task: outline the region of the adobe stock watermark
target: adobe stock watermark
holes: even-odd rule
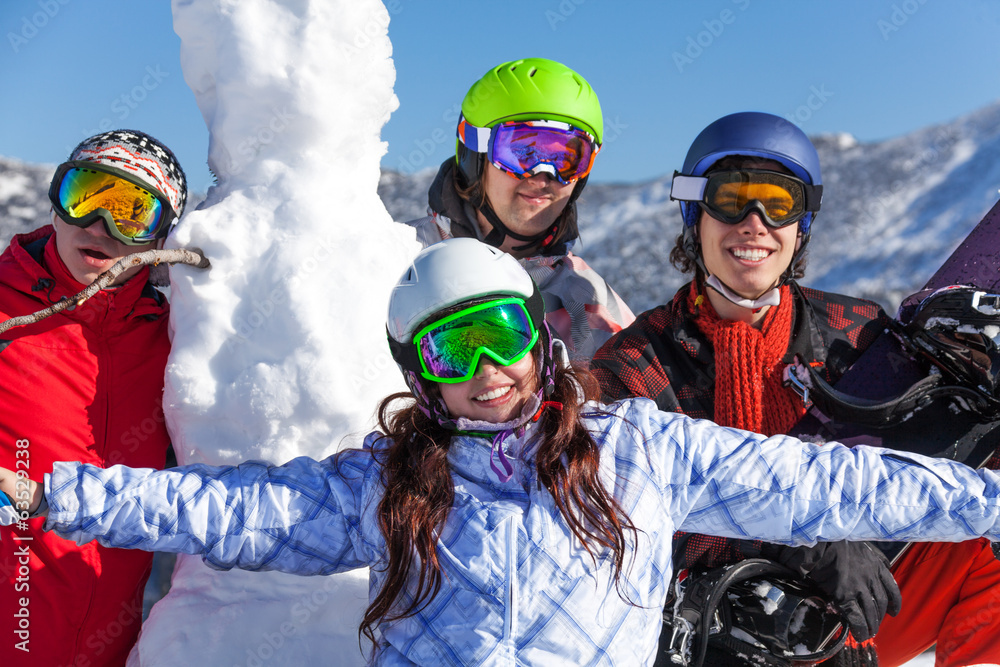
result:
[[[810,120],[815,112],[819,111],[834,94],[833,92],[828,90],[825,83],[818,86],[812,85],[809,89],[810,93],[803,104],[798,106],[795,110],[785,115],[785,119],[793,123],[800,125]]]
[[[693,63],[722,36],[727,27],[735,23],[739,14],[728,8],[721,11],[717,18],[709,19],[702,22],[704,28],[693,35],[688,35],[686,39],[686,48],[682,51],[673,51],[672,58],[679,73],[683,73],[685,68]],[[746,10],[750,5],[751,0],[730,0],[741,12]]]
[[[551,29],[555,31],[560,24],[568,20],[578,7],[586,2],[586,0],[561,0],[557,6],[556,11],[550,10],[545,10],[545,17]]]
[[[435,127],[428,136],[413,141],[413,149],[398,160],[398,171],[406,173],[411,173],[421,168],[434,154],[440,146],[455,141],[455,133],[440,127]],[[457,113],[454,121],[457,126]]]
[[[377,354],[373,357],[368,358],[362,370],[360,375],[354,375],[351,379],[351,389],[357,392],[361,392],[367,386],[383,377],[387,371],[396,369],[395,362],[389,352],[384,351]]]
[[[782,117],[791,124],[784,123],[776,118],[773,124],[773,130],[763,146],[767,149],[776,149],[785,140],[791,137],[796,132],[793,128],[810,119],[835,93],[826,89],[825,83],[818,87],[814,85],[810,86],[809,93],[804,103]]]
[[[7,32],[7,38],[15,54],[32,39],[57,15],[62,7],[68,4],[71,0],[38,0],[36,4],[40,10],[31,14],[22,16],[19,32]]]
[[[906,24],[912,16],[916,14],[921,7],[926,4],[927,0],[905,0],[900,3],[895,3],[891,6],[892,10],[888,19],[879,19],[876,23],[884,41],[888,41],[891,35],[899,30],[902,26]]]
[[[315,242],[313,253],[292,269],[288,271],[275,281],[278,285],[265,298],[256,300],[250,313],[245,317],[237,317],[234,321],[235,335],[227,338],[225,346],[229,351],[238,345],[253,338],[256,331],[270,320],[277,308],[286,302],[289,294],[295,290],[300,282],[312,274],[321,266],[325,266],[333,256],[333,243],[329,237],[318,237]],[[287,286],[281,287],[287,281]]]
[[[910,171],[929,166],[941,160],[947,153],[951,151],[961,138],[961,133],[953,128],[941,128],[935,132],[932,142],[916,155],[903,161],[900,166],[905,171]]]
[[[458,123],[463,111],[462,101],[458,101],[443,110],[440,117],[442,125],[435,127],[426,137],[413,140],[414,149],[399,160],[398,170],[402,172],[413,172],[423,166],[427,160],[433,156],[439,146],[444,144],[453,145],[456,140]],[[496,92],[500,91],[501,85],[498,80],[488,77],[477,82],[466,96],[466,109],[471,115],[481,104],[490,102]]]
[[[162,405],[156,404],[151,415],[133,423],[129,431],[123,432],[120,439],[120,447],[110,451],[106,457],[108,464],[113,465],[127,463],[125,454],[135,454],[147,440],[155,435],[164,433],[165,415]]]
[[[114,644],[116,640],[124,634],[132,632],[142,622],[142,600],[122,600],[117,614],[113,616],[108,615],[110,618],[104,626],[88,636],[84,643],[86,647],[92,651],[94,656],[100,656]],[[76,662],[73,665],[81,665],[84,663]]]
[[[614,142],[621,137],[624,132],[629,126],[621,121],[619,116],[615,116],[613,119],[609,118],[604,118],[604,134],[602,142],[602,147]]]
[[[940,161],[958,141],[961,135],[954,131],[943,130],[934,136],[933,142],[917,154],[901,163],[900,167],[905,171],[910,172],[928,167]],[[900,196],[908,190],[908,183],[902,179],[896,179],[889,186],[881,188],[867,197],[868,202],[865,208],[868,215],[873,216],[882,214],[890,210],[898,201]]]
[[[16,543],[13,554],[17,560],[17,576],[14,580],[14,589],[17,594],[16,601],[17,610],[13,613],[15,649],[26,653],[30,652],[31,617],[30,612],[30,556],[29,545],[24,543],[32,541],[33,537],[29,534],[20,534],[16,532],[13,539]],[[19,519],[15,525],[18,532],[27,533],[29,529],[28,522],[31,497],[29,476],[30,470],[30,442],[26,439],[17,439],[15,443],[15,507],[19,513]]]

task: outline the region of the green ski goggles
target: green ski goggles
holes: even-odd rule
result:
[[[536,305],[515,296],[491,300],[464,308],[428,324],[417,331],[411,344],[396,344],[390,339],[393,356],[399,364],[428,380],[441,383],[459,383],[472,379],[484,355],[503,367],[517,363],[527,355],[539,339],[539,333],[531,313]]]

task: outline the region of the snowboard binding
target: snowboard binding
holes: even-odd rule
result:
[[[807,408],[815,407],[824,415],[833,420],[883,429],[906,421],[923,408],[943,399],[982,422],[1000,419],[1000,296],[969,286],[949,286],[941,289],[919,292],[904,300],[896,320],[891,321],[890,328],[907,355],[926,364],[926,374],[898,395],[885,399],[868,399],[851,396],[835,389],[812,367],[797,357],[784,371],[784,383],[799,394]]]
[[[900,314],[903,318],[912,307],[913,313],[896,333],[906,347],[928,361],[952,384],[971,389],[978,394],[978,399],[969,407],[986,417],[994,418],[1000,415],[1000,294],[993,294],[968,286],[949,286],[928,293],[917,293],[901,305]]]
[[[828,659],[838,652],[846,641],[845,618],[825,601],[822,593],[783,566],[770,560],[756,558],[709,570],[690,573],[685,579],[675,579],[674,604],[665,611],[661,653],[655,664],[701,667],[708,657],[712,664],[749,664],[773,667],[788,667],[795,661],[817,662]]]

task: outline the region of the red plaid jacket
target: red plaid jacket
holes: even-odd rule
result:
[[[671,302],[641,314],[634,323],[611,338],[599,349],[590,366],[600,383],[604,400],[609,401],[638,396],[653,399],[661,410],[679,412],[695,418],[714,418],[714,354],[711,344],[695,324],[695,315],[687,309],[688,284],[677,292]],[[801,287],[792,281],[791,290],[794,300],[792,332],[784,361],[789,364],[796,354],[819,368],[829,382],[834,383],[887,326],[888,315],[874,302]],[[761,542],[679,533],[675,541],[675,571],[696,565],[711,567],[759,555]]]

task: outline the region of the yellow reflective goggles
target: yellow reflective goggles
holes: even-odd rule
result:
[[[68,224],[86,228],[99,218],[103,220],[110,236],[127,245],[144,245],[167,235],[175,215],[169,201],[164,195],[123,170],[88,161],[71,161],[58,166],[50,186],[49,198],[57,214]]]

